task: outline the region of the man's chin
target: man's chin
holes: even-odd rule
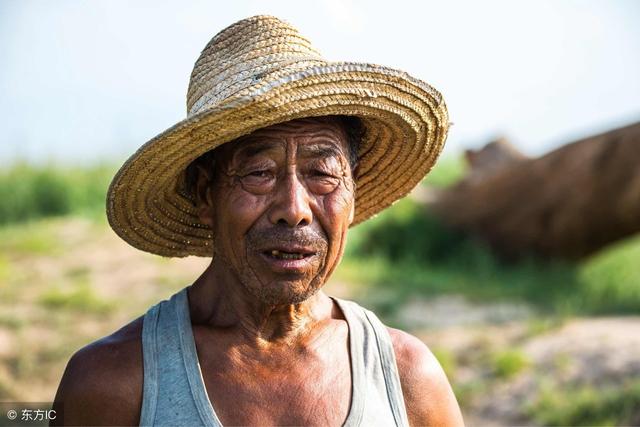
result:
[[[269,285],[255,289],[249,289],[250,293],[261,303],[265,305],[283,305],[300,304],[307,300],[317,293],[320,288],[312,283],[303,285],[286,281],[277,281],[269,283]]]

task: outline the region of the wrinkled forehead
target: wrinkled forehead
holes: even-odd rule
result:
[[[260,129],[222,147],[225,159],[247,159],[262,154],[285,152],[290,146],[296,150],[296,157],[323,157],[334,156],[348,159],[348,140],[346,130],[340,120],[330,117],[312,118],[300,119],[283,123]]]

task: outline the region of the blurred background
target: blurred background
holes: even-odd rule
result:
[[[78,349],[144,313],[148,307],[191,283],[207,265],[206,258],[167,259],[139,252],[117,238],[107,225],[104,210],[106,188],[116,170],[140,145],[186,116],[185,98],[189,76],[200,51],[215,33],[237,20],[256,14],[273,14],[296,25],[328,59],[377,63],[401,69],[435,86],[445,96],[453,123],[444,153],[436,167],[408,198],[351,231],[346,256],[327,288],[331,294],[355,300],[379,314],[386,323],[409,331],[426,341],[447,372],[469,425],[640,425],[640,125],[640,4],[636,1],[507,1],[395,2],[326,0],[306,3],[290,1],[137,1],[72,1],[0,0],[0,329],[0,401],[51,401],[68,358]]]

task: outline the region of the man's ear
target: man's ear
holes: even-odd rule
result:
[[[197,165],[198,171],[198,176],[196,184],[195,200],[196,204],[197,214],[201,222],[211,227],[213,226],[213,199],[211,194],[212,172],[208,170],[200,165]]]

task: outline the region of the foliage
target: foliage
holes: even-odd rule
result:
[[[501,260],[485,245],[447,227],[413,200],[406,198],[375,218],[353,229],[349,237],[345,260],[339,273],[345,280],[371,284],[393,289],[394,293],[381,309],[390,312],[413,294],[429,295],[452,293],[462,294],[471,299],[492,301],[503,300],[518,300],[536,305],[541,311],[561,316],[582,313],[637,313],[640,309],[640,264],[636,262],[640,255],[640,236],[611,247],[580,263],[572,263],[526,258],[514,263]]]
[[[39,218],[64,215],[72,213],[79,213],[96,216],[104,212],[106,190],[115,168],[109,165],[96,165],[85,167],[74,167],[49,164],[45,165],[35,165],[19,162],[0,172],[0,225],[27,221]]]
[[[621,313],[638,313],[640,306],[640,262],[640,236],[636,236],[617,243],[595,255],[585,262],[580,268],[579,273],[580,279],[583,285],[580,297],[584,306],[591,307],[593,312],[600,313],[612,312]]]
[[[52,287],[41,294],[39,301],[44,307],[55,309],[69,309],[75,311],[88,313],[105,314],[111,312],[113,308],[112,304],[96,294],[92,289],[88,283],[80,283],[72,291],[65,291],[57,287]]]
[[[506,263],[498,258],[483,244],[447,227],[433,215],[408,197],[378,216],[351,230],[343,266],[337,273],[349,281],[378,285],[394,292],[383,302],[383,311],[393,311],[396,306],[414,294],[458,293],[477,300],[518,300],[537,305],[542,311],[562,315],[576,313],[637,313],[640,309],[640,263],[635,262],[640,256],[640,236],[608,248],[579,264],[524,259],[516,263]],[[116,167],[106,164],[88,166],[38,165],[17,163],[0,172],[0,224],[8,225],[44,217],[71,214],[80,214],[96,218],[104,218],[105,194]],[[0,228],[0,254],[51,254],[56,252],[58,236],[30,230],[27,226]],[[464,173],[464,163],[461,158],[444,157],[423,182],[427,186],[446,187],[458,181]],[[6,275],[9,267],[0,261],[0,275]]]
[[[457,367],[457,362],[454,354],[450,351],[444,348],[432,348],[431,350],[436,358],[443,369],[448,378],[451,378],[455,375]]]
[[[477,254],[470,245],[470,241],[461,234],[444,227],[436,218],[423,211],[417,204],[409,199],[404,199],[393,207],[354,231],[361,235],[356,238],[357,242],[350,247],[350,254],[360,257],[381,257],[393,262],[404,261],[442,263],[453,253],[464,253],[474,257],[473,262]]]
[[[539,399],[527,408],[527,412],[537,423],[550,426],[636,425],[640,422],[640,381],[636,380],[627,382],[621,386],[598,387],[588,386],[579,386],[568,388],[548,387],[542,390]]]
[[[524,260],[516,264],[508,264],[499,259],[484,245],[446,227],[410,199],[405,199],[377,217],[353,230],[346,253],[346,258],[339,272],[345,280],[372,284],[393,289],[398,304],[413,294],[431,295],[453,293],[462,294],[474,300],[519,300],[536,304],[543,310],[554,312],[568,311],[566,296],[575,293],[578,284],[574,267],[559,263],[546,263],[533,259]]]
[[[493,364],[494,372],[497,377],[507,379],[515,376],[529,366],[529,360],[525,354],[521,350],[515,349],[508,349],[493,355]]]
[[[435,166],[427,176],[423,182],[424,185],[442,188],[450,186],[456,183],[463,177],[466,172],[466,164],[461,156],[456,157],[444,156],[443,158],[439,159]]]
[[[49,255],[56,254],[60,248],[60,242],[53,229],[45,221],[38,224],[31,223],[0,227],[0,254],[27,255]]]

